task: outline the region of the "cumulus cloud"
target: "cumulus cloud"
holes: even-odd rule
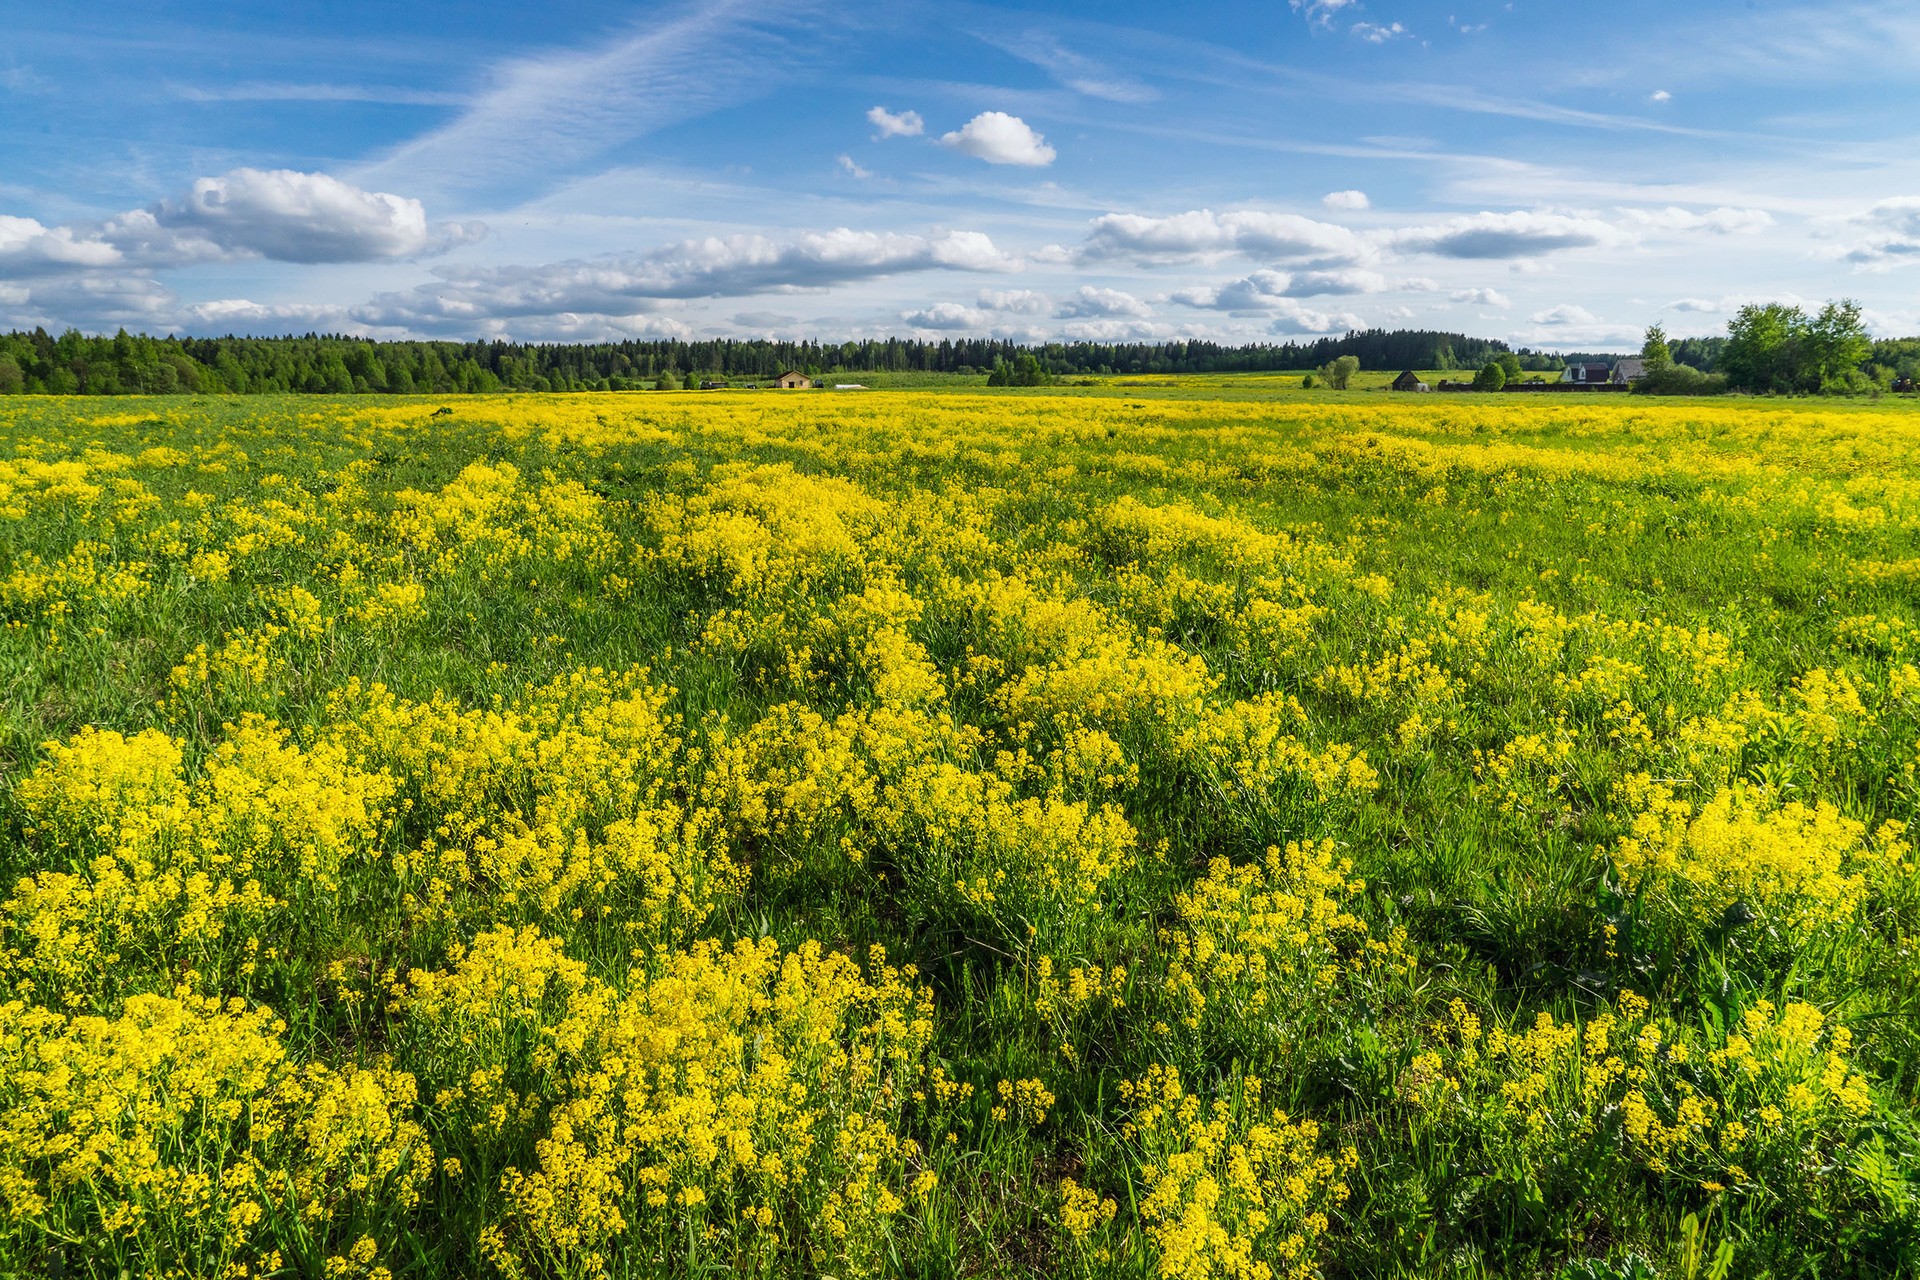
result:
[[[1598,318],[1584,308],[1574,304],[1565,304],[1531,314],[1529,320],[1532,324],[1554,327],[1577,326],[1591,326],[1599,323]]]
[[[1676,300],[1666,305],[1668,309],[1691,313],[1702,313],[1709,314],[1721,312],[1726,309],[1726,301],[1722,299],[1706,299],[1690,297]]]
[[[93,234],[67,227],[48,227],[31,218],[0,215],[0,276],[16,278],[115,265],[121,261],[120,250]]]
[[[1371,269],[1348,268],[1291,273],[1270,269],[1257,270],[1240,279],[1217,286],[1197,286],[1180,289],[1169,295],[1172,300],[1192,307],[1245,314],[1282,310],[1291,312],[1290,299],[1326,296],[1376,294],[1391,288],[1419,288],[1433,282],[1419,279],[1395,283]]]
[[[877,130],[875,137],[879,139],[894,137],[914,137],[924,134],[924,120],[916,111],[909,110],[896,114],[889,111],[883,106],[876,105],[868,110],[865,117]]]
[[[1053,303],[1045,294],[1031,290],[982,290],[977,296],[975,304],[980,310],[1012,314],[1043,315],[1051,311]]]
[[[366,262],[420,256],[472,238],[476,231],[460,225],[431,226],[420,201],[390,193],[367,191],[325,174],[240,168],[221,176],[200,178],[184,196],[162,202],[151,210],[154,224],[183,238],[207,242],[231,254],[300,263]]]
[[[1449,296],[1452,302],[1487,306],[1503,309],[1511,307],[1511,299],[1493,288],[1471,288],[1453,291]]]
[[[1716,234],[1737,234],[1758,232],[1774,225],[1774,218],[1764,210],[1724,206],[1704,211],[1692,211],[1674,205],[1659,209],[1623,208],[1619,212],[1629,222],[1648,229],[1674,231],[1705,231]]]
[[[900,313],[902,321],[913,328],[946,331],[974,330],[984,326],[986,318],[982,311],[953,302],[940,302],[919,310]]]
[[[97,223],[47,228],[32,219],[0,217],[0,275],[18,276],[100,268],[148,269],[219,260],[257,258],[305,264],[389,261],[427,256],[478,237],[485,229],[477,225],[430,222],[420,201],[391,193],[367,191],[324,174],[243,168],[219,176],[199,178],[186,193]]]
[[[1364,21],[1354,24],[1350,31],[1354,37],[1369,43],[1381,44],[1410,34],[1407,28],[1397,21],[1385,25]]]
[[[1123,291],[1084,285],[1073,295],[1061,303],[1055,313],[1058,318],[1146,318],[1152,315],[1152,309],[1141,300]]]
[[[941,135],[939,143],[990,163],[1034,167],[1041,167],[1052,163],[1057,153],[1044,138],[1018,117],[1000,111],[987,111],[977,115],[959,130]]]
[[[1631,242],[1630,236],[1608,223],[1594,218],[1516,210],[1508,213],[1485,212],[1453,218],[1439,225],[1408,228],[1392,234],[1391,244],[1400,251],[1461,259],[1491,259],[1520,258],[1548,252],[1584,248],[1616,246]]]
[[[1365,322],[1358,316],[1348,312],[1332,312],[1313,309],[1289,300],[1281,308],[1280,312],[1269,326],[1269,332],[1283,336],[1314,336],[1341,333],[1364,327]]]
[[[766,311],[740,311],[731,316],[731,323],[745,329],[770,331],[786,328],[800,324],[799,317],[782,313]]]
[[[979,232],[945,231],[929,236],[836,229],[779,240],[754,234],[689,240],[641,255],[534,265],[439,270],[439,281],[406,291],[382,294],[353,314],[367,324],[407,326],[441,331],[492,318],[576,315],[616,317],[642,316],[678,299],[789,293],[916,271],[994,272],[1012,269],[1015,263]]]
[[[1649,94],[1649,101],[1656,103],[1666,103],[1672,100],[1672,94],[1668,91],[1664,89],[1656,90]]]
[[[1176,336],[1176,331],[1168,325],[1143,319],[1109,318],[1084,318],[1074,320],[1063,326],[1058,334],[1060,338],[1071,341],[1116,342],[1137,341],[1141,342],[1162,341]]]
[[[874,177],[873,173],[856,162],[848,155],[842,152],[837,159],[838,167],[844,172],[857,179],[865,180]]]
[[[1840,251],[1843,258],[1865,269],[1883,270],[1920,261],[1920,196],[1903,196],[1880,201],[1866,210],[1843,220],[1842,224],[1852,235],[1851,242]]]
[[[1322,198],[1322,204],[1331,209],[1347,211],[1363,211],[1371,207],[1369,198],[1364,191],[1349,189],[1329,193]]]
[[[1237,253],[1253,254],[1270,259],[1325,266],[1356,263],[1368,256],[1369,246],[1361,236],[1344,227],[1288,213],[1249,210],[1220,213],[1202,209],[1164,217],[1111,213],[1094,219],[1081,252],[1091,259],[1125,257],[1141,260],[1187,260]]]

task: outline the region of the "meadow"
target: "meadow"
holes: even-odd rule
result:
[[[1177,1280],[1448,1276],[1623,1280],[1907,1275],[1920,1265],[1920,878],[1909,832],[1920,790],[1920,415],[1870,404],[1296,394],[1140,383],[1064,391],[95,400],[9,397],[0,417],[0,1275],[110,1277],[1100,1277]]]

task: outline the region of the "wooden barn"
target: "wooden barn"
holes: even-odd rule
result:
[[[776,385],[782,389],[803,389],[811,387],[813,381],[806,375],[798,371],[790,370],[780,374],[776,381]]]
[[[1394,380],[1391,386],[1394,391],[1413,392],[1424,392],[1432,390],[1428,385],[1421,381],[1416,371],[1412,370],[1406,370]]]

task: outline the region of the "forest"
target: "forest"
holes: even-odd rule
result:
[[[1048,377],[1096,374],[1178,374],[1299,370],[1352,354],[1367,368],[1471,369],[1509,348],[1502,342],[1445,332],[1365,330],[1309,342],[1231,346],[1205,341],[1134,343],[1060,342],[1028,347],[1005,340],[889,338],[842,342],[717,339],[700,341],[658,340],[589,344],[534,344],[506,342],[377,341],[341,335],[200,338],[135,335],[89,336],[72,329],[58,337],[38,330],[0,334],[0,394],[337,393],[465,393],[641,389],[689,378],[769,379],[790,368],[817,375],[846,371],[975,374],[1031,356]],[[1559,368],[1558,359],[1523,351],[1527,368]]]

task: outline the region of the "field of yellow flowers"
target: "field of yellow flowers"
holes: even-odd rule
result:
[[[463,400],[9,400],[0,420],[0,1275],[107,1277],[1099,1277],[1178,1280],[1456,1275],[1630,1280],[1911,1274],[1920,1263],[1920,878],[1910,837],[1920,778],[1920,415],[1866,405],[1290,399],[1109,387],[1083,393],[553,396]]]

